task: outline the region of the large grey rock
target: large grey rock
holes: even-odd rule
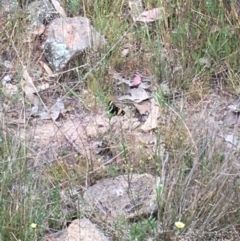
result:
[[[69,60],[75,56],[81,53],[85,50],[89,48],[93,48],[95,50],[100,47],[104,45],[106,41],[91,25],[89,19],[84,17],[74,17],[72,18],[58,18],[53,20],[50,24],[45,32],[46,39],[43,47],[45,56],[50,65],[54,71],[58,71],[65,67]]]
[[[131,175],[125,175],[119,176],[115,178],[110,178],[99,181],[98,183],[88,188],[83,197],[85,203],[82,207],[87,215],[91,216],[95,216],[100,219],[107,222],[111,222],[117,220],[118,217],[123,217],[127,219],[131,218],[135,218],[144,215],[149,215],[153,213],[157,210],[157,194],[156,189],[160,179],[149,174],[133,174]]]
[[[106,237],[100,229],[98,229],[96,225],[86,218],[81,218],[83,219],[77,219],[72,222],[67,229],[58,232],[53,234],[47,235],[44,240],[47,241],[98,241],[110,241],[110,239]]]
[[[38,0],[31,2],[27,7],[27,11],[29,15],[31,22],[31,28],[34,29],[34,28],[43,26],[50,23],[52,20],[59,17],[59,15],[49,0]]]
[[[1,0],[0,2],[0,19],[2,20],[1,18],[4,18],[4,20],[7,20],[11,15],[12,14],[17,11],[20,10],[19,5],[17,1],[18,0]],[[0,22],[1,24],[3,23],[1,22]]]

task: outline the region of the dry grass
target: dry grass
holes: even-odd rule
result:
[[[52,95],[76,100],[74,114],[84,110],[76,106],[84,106],[85,112],[99,111],[106,99],[118,94],[109,74],[109,69],[117,69],[124,76],[131,76],[135,73],[154,76],[157,101],[162,108],[162,123],[156,131],[159,143],[164,141],[168,155],[163,157],[157,153],[140,154],[144,152],[140,147],[136,150],[137,143],[125,133],[121,133],[121,138],[114,138],[114,131],[105,138],[111,141],[111,146],[117,161],[106,167],[99,164],[93,158],[82,158],[77,151],[64,148],[48,158],[42,154],[43,150],[36,149],[28,136],[23,137],[27,132],[27,126],[21,125],[8,126],[12,118],[9,114],[13,108],[20,110],[18,117],[24,120],[24,112],[28,107],[24,101],[20,81],[23,64],[37,73],[40,40],[25,42],[28,23],[27,14],[21,11],[12,14],[5,27],[1,27],[0,40],[1,58],[12,59],[14,68],[6,71],[1,62],[0,69],[1,73],[10,72],[15,76],[16,84],[19,88],[19,93],[13,97],[7,96],[2,87],[0,91],[0,98],[2,103],[0,117],[0,186],[0,240],[37,240],[44,235],[45,230],[58,230],[64,227],[69,220],[79,212],[80,206],[66,214],[61,194],[62,189],[75,190],[75,185],[80,185],[82,192],[85,187],[104,177],[128,173],[138,173],[147,172],[160,176],[163,183],[159,186],[158,213],[154,216],[133,224],[120,220],[117,226],[107,228],[114,240],[146,240],[150,237],[155,240],[239,240],[239,179],[239,156],[236,150],[228,150],[219,137],[219,132],[226,131],[219,121],[211,117],[221,114],[221,105],[225,105],[239,94],[239,24],[236,5],[227,1],[203,1],[198,2],[177,0],[162,4],[170,16],[163,21],[147,25],[139,23],[134,24],[128,14],[127,1],[119,1],[115,3],[107,1],[73,1],[64,3],[70,17],[80,14],[91,18],[93,25],[108,38],[109,48],[98,54],[84,57],[86,67],[77,71],[71,71],[59,76],[59,82],[45,98]],[[174,96],[172,101],[160,98],[159,84],[168,81]],[[144,4],[147,9],[159,6],[162,1],[146,0]],[[130,49],[130,55],[127,59],[119,58],[119,53],[127,45]],[[180,220],[185,224],[185,229],[177,230],[173,223]],[[209,60],[210,66],[202,65],[202,58]],[[75,59],[74,66],[80,66],[82,60]],[[29,228],[32,222],[38,225],[36,229]],[[70,166],[65,163],[71,159],[75,165]],[[211,98],[216,95],[220,98]]]

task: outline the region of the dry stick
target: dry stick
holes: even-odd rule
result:
[[[81,65],[70,69],[65,71],[63,71],[59,73],[57,73],[46,76],[50,78],[51,77],[56,77],[63,74],[76,70],[81,69],[79,68],[83,68],[90,65],[88,64],[83,64],[85,65]],[[79,83],[83,81],[83,79],[82,79],[69,91],[72,91]],[[41,77],[43,78],[39,78],[39,80],[43,80],[47,77]]]

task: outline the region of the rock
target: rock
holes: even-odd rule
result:
[[[27,11],[30,16],[31,22],[32,22],[31,27],[32,29],[48,24],[54,19],[59,17],[59,14],[58,14],[53,6],[50,1],[42,0],[38,0],[30,3],[27,7]]]
[[[11,96],[17,94],[18,90],[17,86],[10,83],[6,83],[3,88],[4,91],[6,95]]]
[[[2,86],[2,88],[5,94],[11,96],[15,94],[17,94],[18,90],[18,89],[17,85],[12,84],[11,82],[13,77],[11,76],[13,75],[5,75],[1,81],[2,83],[3,88]]]
[[[96,225],[86,218],[81,218],[83,219],[77,219],[72,222],[67,229],[58,232],[53,234],[47,235],[44,240],[47,241],[90,241],[94,240],[99,241],[110,241],[110,239],[106,237],[100,229],[98,229]]]
[[[0,18],[4,18],[7,19],[6,17],[8,17],[12,14],[20,9],[17,0],[2,0],[0,4]]]
[[[12,76],[8,74],[9,75],[5,75],[2,80],[2,84],[4,85],[11,82],[12,78]]]
[[[58,18],[53,20],[50,24],[45,32],[46,39],[43,46],[44,54],[50,65],[54,71],[58,71],[65,67],[69,60],[75,56],[81,53],[88,48],[92,48],[96,50],[107,42],[91,25],[89,19],[84,17],[74,17],[72,18]]]
[[[157,210],[157,198],[156,187],[160,179],[149,174],[132,174],[128,175],[124,175],[99,181],[98,183],[90,187],[84,194],[83,198],[85,202],[84,209],[85,207],[85,214],[90,215],[96,215],[97,218],[103,219],[103,221],[110,222],[117,220],[118,217],[124,217],[128,219],[132,218],[136,218],[140,216],[150,215]]]

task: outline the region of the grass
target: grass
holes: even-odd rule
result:
[[[128,14],[127,1],[99,1],[63,1],[63,5],[69,16],[83,15],[90,18],[92,23],[107,39],[108,45],[102,52],[88,54],[70,64],[69,68],[86,64],[84,68],[77,71],[70,71],[59,77],[59,82],[55,92],[72,100],[88,109],[89,113],[103,107],[106,100],[120,94],[109,73],[109,69],[116,69],[127,78],[132,76],[137,72],[143,75],[155,77],[152,83],[155,98],[162,110],[164,123],[156,129],[157,143],[165,143],[168,155],[163,157],[157,149],[154,153],[147,153],[123,131],[117,138],[114,132],[109,133],[114,156],[118,156],[118,163],[99,168],[98,163],[90,156],[82,160],[77,152],[64,147],[60,151],[47,158],[42,155],[43,150],[35,149],[28,137],[23,135],[27,133],[27,126],[8,127],[11,120],[8,113],[13,107],[25,111],[27,107],[21,97],[20,79],[22,64],[27,65],[29,69],[37,70],[36,57],[33,53],[36,46],[23,41],[28,25],[27,14],[22,12],[13,13],[2,29],[0,35],[0,50],[2,57],[7,49],[13,54],[14,68],[11,72],[15,75],[20,94],[15,97],[8,97],[1,86],[0,98],[5,107],[1,107],[0,156],[0,240],[40,240],[47,231],[62,230],[74,215],[80,217],[81,206],[74,207],[68,212],[64,212],[68,203],[61,195],[64,185],[69,193],[74,193],[75,186],[81,186],[83,191],[86,183],[91,185],[100,179],[121,174],[142,173],[150,173],[161,177],[162,182],[158,187],[158,212],[134,222],[119,219],[116,225],[108,228],[108,232],[114,240],[170,240],[182,239],[198,240],[238,240],[240,219],[239,200],[239,164],[236,150],[226,150],[225,145],[219,140],[217,131],[213,128],[207,128],[203,117],[194,118],[195,108],[200,109],[206,118],[210,116],[204,101],[210,106],[215,106],[216,99],[212,98],[216,93],[222,97],[223,105],[227,95],[234,99],[239,93],[239,23],[234,1],[221,1],[213,0],[196,2],[188,0],[171,0],[166,2],[155,0],[143,1],[144,6],[150,9],[154,7],[163,6],[168,15],[164,20],[148,24],[134,23]],[[161,83],[168,83],[171,91],[170,96],[165,96],[161,88]],[[120,51],[128,46],[130,52],[129,58],[120,57]],[[79,164],[78,168],[72,168],[64,163],[70,159]],[[175,225],[177,221],[183,222],[186,226],[180,230]],[[218,109],[210,109],[215,113],[219,113]],[[7,70],[0,65],[1,72]],[[75,107],[77,115],[81,110]],[[182,98],[182,106],[177,94]],[[36,228],[30,224],[37,224]]]

